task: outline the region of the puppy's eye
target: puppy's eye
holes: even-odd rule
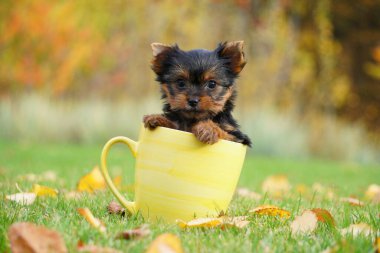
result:
[[[186,87],[186,82],[184,80],[180,79],[181,80],[177,80],[176,83],[178,88],[182,89]]]
[[[217,83],[215,82],[217,81],[211,80],[207,82],[207,86],[205,86],[209,89],[214,89],[215,88]]]

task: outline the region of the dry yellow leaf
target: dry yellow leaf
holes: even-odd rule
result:
[[[263,205],[258,207],[257,207],[249,211],[250,214],[266,215],[273,216],[288,217],[290,216],[290,212],[286,210],[280,208],[276,206],[270,205]]]
[[[260,194],[249,190],[248,188],[238,188],[236,191],[236,193],[237,195],[242,197],[251,199],[255,200],[259,200],[263,197]]]
[[[176,221],[179,227],[184,228],[210,228],[219,227],[223,229],[230,227],[242,228],[247,226],[247,225],[251,222],[247,220],[248,216],[238,216],[234,217],[222,216],[223,217],[215,218],[198,218],[187,222],[180,220]]]
[[[228,227],[244,228],[245,227],[251,222],[247,220],[248,218],[248,216],[241,216],[231,217],[223,216],[225,217],[221,217],[222,221],[223,221],[222,226],[221,224],[222,229]]]
[[[105,226],[99,219],[95,218],[91,212],[88,208],[78,208],[77,210],[79,214],[80,214],[85,217],[85,218],[93,227],[97,228],[100,232],[104,232],[106,231],[106,227]]]
[[[121,232],[115,237],[119,239],[124,239],[129,240],[133,239],[133,240],[142,238],[151,234],[151,231],[148,224],[143,224],[143,225],[133,229]]]
[[[262,184],[262,191],[269,194],[269,195],[273,197],[280,198],[282,197],[290,191],[291,186],[286,175],[273,175],[268,177],[267,177]]]
[[[5,199],[24,205],[31,205],[35,200],[37,196],[35,193],[15,193],[17,194],[6,195]]]
[[[32,190],[32,192],[36,194],[38,196],[47,196],[56,197],[58,193],[59,192],[55,189],[48,187],[37,184],[34,184]]]
[[[95,166],[92,171],[81,178],[77,186],[77,190],[80,192],[86,191],[92,193],[97,190],[102,190],[106,188],[106,183],[101,172],[98,167],[99,166]]]
[[[380,253],[380,237],[377,237],[375,240],[374,246],[375,246],[376,253]]]
[[[318,220],[317,215],[313,212],[309,210],[302,212],[302,215],[296,217],[294,221],[290,225],[292,232],[293,235],[301,233],[302,234],[313,232],[316,229]]]
[[[335,225],[335,222],[333,217],[329,211],[325,209],[318,208],[314,208],[314,209],[309,210],[313,212],[316,214],[318,221],[332,225]]]
[[[180,240],[176,235],[168,233],[166,233],[159,236],[151,243],[146,252],[147,253],[182,253],[184,252]]]
[[[371,227],[368,224],[364,223],[359,223],[355,224],[351,224],[349,227],[342,229],[341,228],[341,233],[343,236],[351,234],[355,237],[361,234],[367,236],[368,236],[373,232]]]
[[[349,198],[340,198],[340,201],[343,202],[347,203],[353,206],[362,206],[360,207],[364,206],[364,203],[357,199],[352,197],[347,197]]]
[[[196,218],[198,219],[194,219],[188,222],[183,221],[178,219],[176,222],[180,228],[193,228],[200,227],[209,228],[216,227],[222,224],[223,222],[224,221],[220,218]]]

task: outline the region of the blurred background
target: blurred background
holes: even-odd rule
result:
[[[110,137],[122,134],[136,139],[143,115],[161,112],[161,104],[158,86],[149,65],[152,55],[150,43],[159,42],[170,44],[178,43],[183,50],[198,48],[214,49],[220,41],[244,40],[247,63],[238,82],[239,93],[235,114],[246,133],[253,139],[254,145],[250,152],[261,155],[302,158],[313,157],[371,163],[380,161],[380,0],[325,0],[313,1],[291,0],[206,0],[104,1],[1,0],[0,8],[0,142],[8,142],[102,144]]]

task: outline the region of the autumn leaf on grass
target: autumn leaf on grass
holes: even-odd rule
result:
[[[375,246],[376,253],[380,253],[380,237],[377,237],[375,240],[374,246]]]
[[[57,190],[49,187],[43,186],[38,184],[34,184],[32,190],[32,192],[36,194],[38,196],[45,196],[56,197],[58,192]]]
[[[77,186],[77,190],[80,192],[86,191],[92,193],[97,190],[101,190],[106,188],[106,183],[101,172],[98,167],[99,166],[95,166],[92,171],[84,176],[80,179]]]
[[[115,237],[118,239],[124,239],[128,240],[133,239],[139,239],[143,237],[148,236],[151,232],[151,231],[148,224],[144,224],[141,226],[130,230],[124,231],[120,233]]]
[[[249,211],[250,214],[264,215],[275,216],[286,217],[286,218],[290,217],[290,212],[286,210],[280,208],[276,206],[270,205],[264,205],[257,207]]]
[[[325,209],[319,208],[315,208],[313,209],[304,211],[301,215],[296,217],[294,221],[291,224],[292,234],[303,233],[307,233],[312,232],[317,228],[318,222],[330,225],[335,226],[335,221],[333,217],[329,211]]]
[[[358,199],[353,197],[349,197],[347,198],[340,198],[340,201],[346,203],[350,204],[352,206],[361,206],[359,207],[365,206],[363,205],[365,204]]]
[[[31,205],[35,200],[37,196],[35,193],[25,193],[21,192],[23,193],[19,193],[8,195],[6,195],[5,199],[24,205]]]
[[[102,174],[98,166],[95,166],[91,172],[82,177],[79,181],[77,185],[77,190],[80,192],[87,192],[92,193],[97,190],[102,190],[106,189],[106,183]],[[116,176],[113,180],[114,184],[119,187],[121,183],[121,176]]]
[[[317,216],[317,220],[320,222],[335,226],[335,221],[333,217],[329,211],[325,209],[317,208],[315,208],[310,210],[311,211]]]
[[[352,224],[348,227],[343,229],[341,229],[341,233],[343,236],[351,234],[355,237],[361,234],[367,236],[368,236],[372,233],[373,233],[372,229],[368,224],[364,223],[358,223],[356,224]]]
[[[243,228],[247,226],[247,225],[251,222],[247,220],[248,218],[248,216],[242,216],[230,217],[224,216],[226,217],[221,217],[221,218],[223,222],[221,225],[221,227],[222,229],[230,227]]]
[[[11,252],[16,253],[34,252],[43,253],[49,253],[53,252],[60,253],[66,253],[67,251],[64,241],[58,232],[48,229],[42,226],[38,226],[32,223],[24,222],[12,224],[8,231],[8,236],[10,243]]]
[[[99,219],[95,218],[91,212],[88,208],[78,208],[78,213],[85,217],[85,218],[93,227],[97,228],[100,232],[104,232],[106,231],[106,227],[105,226]]]
[[[276,197],[274,198],[279,198],[283,197],[286,193],[288,193],[291,187],[291,186],[286,175],[273,175],[268,177],[267,177],[262,184],[262,191],[269,194],[271,196]]]
[[[242,228],[248,225],[250,222],[247,220],[248,216],[241,216],[233,217],[221,216],[223,217],[215,218],[200,218],[194,219],[188,222],[183,221],[181,220],[177,220],[176,222],[180,228],[212,228],[219,227],[223,229],[230,227]]]
[[[146,252],[147,253],[184,253],[180,239],[175,235],[170,233],[166,233],[157,237],[149,246]]]
[[[380,203],[380,186],[376,184],[371,184],[368,188],[365,193],[365,197],[369,200],[370,200],[375,203]]]
[[[313,232],[317,227],[317,224],[318,220],[317,216],[313,211],[307,210],[302,213],[302,215],[296,217],[290,226],[292,231],[292,234],[307,233]]]
[[[108,213],[111,214],[119,214],[123,216],[125,215],[126,210],[118,203],[114,201],[111,201],[107,207]]]
[[[261,199],[263,197],[260,194],[249,190],[248,188],[239,188],[236,190],[236,194],[239,196],[250,199],[257,200],[257,201]]]
[[[188,222],[183,221],[179,219],[177,220],[176,221],[179,227],[184,228],[194,228],[198,227],[209,228],[216,227],[222,224],[223,223],[221,218],[196,218],[198,219],[194,219]]]

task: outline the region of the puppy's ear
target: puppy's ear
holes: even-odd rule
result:
[[[231,42],[225,42],[219,45],[219,46],[216,50],[218,54],[218,56],[224,59],[228,60],[228,63],[231,70],[234,74],[239,74],[244,67],[246,63],[244,55],[243,48],[244,41],[235,41]]]
[[[157,74],[163,73],[162,72],[164,63],[163,65],[163,63],[167,57],[170,52],[171,52],[178,47],[177,46],[173,46],[167,45],[160,43],[152,43],[151,46],[153,54],[152,67],[153,71]]]

